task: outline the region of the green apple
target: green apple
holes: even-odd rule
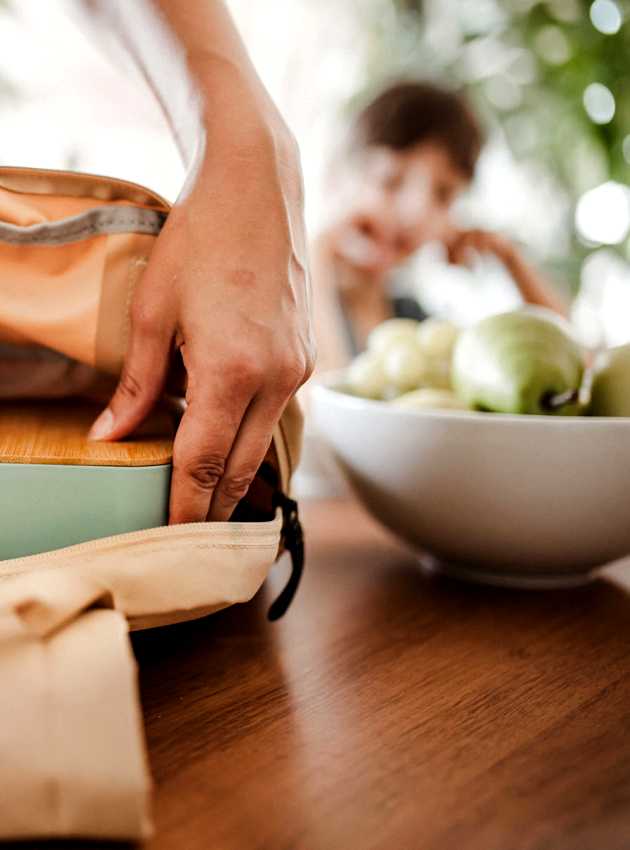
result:
[[[403,339],[415,339],[420,323],[414,319],[400,318],[395,318],[384,321],[372,330],[368,337],[367,344],[368,350],[377,354],[381,354],[390,348],[391,345]]]
[[[387,391],[388,381],[383,368],[383,357],[370,351],[366,351],[356,357],[349,366],[346,373],[346,385],[348,390],[356,395],[372,399],[382,399]]]
[[[408,338],[403,336],[390,343],[383,353],[383,368],[388,382],[392,385],[401,393],[420,387],[425,381],[427,373],[427,361],[417,340],[413,337]]]
[[[447,390],[434,389],[430,388],[423,388],[404,394],[390,403],[393,405],[410,409],[421,410],[442,409],[461,410],[465,410],[469,409],[466,404],[453,393]]]
[[[584,371],[584,362],[581,348],[565,329],[556,322],[527,310],[519,310],[492,316],[482,320],[461,334],[455,347],[452,373],[453,387],[457,395],[471,407],[476,409],[503,413],[573,415],[582,412],[578,399]]]
[[[419,323],[417,330],[417,339],[423,351],[428,358],[439,360],[450,360],[459,334],[459,328],[450,321],[435,319],[427,319]]]
[[[444,390],[452,390],[451,379],[451,359],[431,358],[426,360],[426,367],[422,386],[429,388]]]
[[[617,416],[630,417],[630,345],[623,345],[601,353],[596,359],[593,367],[589,413],[595,416]]]

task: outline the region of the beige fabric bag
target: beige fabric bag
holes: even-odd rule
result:
[[[270,611],[271,620],[283,614],[298,586],[303,562],[303,545],[296,504],[289,498],[290,477],[299,456],[302,422],[297,402],[292,401],[275,431],[271,448],[250,493],[237,509],[238,522],[168,526],[120,535],[0,563],[0,839],[70,836],[134,840],[150,835],[149,790],[134,665],[126,630],[176,623],[252,598],[284,548],[291,552],[293,568],[289,583]],[[130,298],[168,211],[168,203],[144,188],[113,179],[59,172],[0,168],[0,345],[16,351],[30,392],[62,396],[64,385],[51,387],[34,369],[44,348],[67,357],[70,392],[88,389],[92,378],[119,374],[127,344]]]

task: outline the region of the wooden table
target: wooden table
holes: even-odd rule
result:
[[[630,847],[630,598],[619,568],[612,579],[579,590],[543,593],[491,590],[425,576],[412,558],[350,502],[308,503],[303,511],[309,543],[307,572],[299,595],[284,621],[272,625],[265,620],[268,604],[287,572],[283,566],[255,601],[206,620],[135,636],[155,786],[156,835],[147,850],[563,850],[615,850]]]

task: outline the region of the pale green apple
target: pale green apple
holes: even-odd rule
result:
[[[439,360],[450,360],[459,334],[459,328],[450,321],[430,318],[423,321],[419,324],[417,331],[417,338],[423,351],[428,358]]]
[[[383,368],[388,382],[397,389],[400,394],[419,387],[424,384],[427,376],[428,366],[427,360],[416,338],[400,337],[389,344],[382,354],[383,360]]]
[[[465,410],[469,409],[466,404],[453,393],[447,390],[428,388],[423,388],[405,394],[391,402],[391,404],[400,407],[417,410],[445,409],[456,410]]]
[[[589,413],[595,416],[630,417],[630,345],[623,345],[601,353],[596,359],[593,369]]]
[[[373,352],[366,351],[356,357],[347,369],[346,376],[346,385],[348,390],[355,395],[377,400],[383,398],[386,394],[388,382],[383,366],[383,357]]]
[[[574,415],[583,412],[577,399],[585,370],[582,349],[566,330],[555,321],[531,311],[518,310],[492,316],[482,320],[461,334],[455,347],[452,373],[453,387],[457,395],[472,408],[495,412],[522,414]]]
[[[383,322],[373,329],[368,336],[367,345],[368,350],[377,354],[382,354],[391,347],[391,345],[401,340],[415,339],[420,323],[414,319],[402,318],[393,318]]]

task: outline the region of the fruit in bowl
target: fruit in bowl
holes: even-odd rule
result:
[[[623,345],[601,353],[595,360],[592,377],[589,412],[592,416],[621,416],[630,417],[630,345]]]
[[[444,572],[472,580],[521,587],[569,586],[590,579],[604,563],[630,554],[630,524],[626,521],[630,500],[630,417],[584,416],[584,407],[574,402],[584,371],[583,354],[560,323],[531,312],[526,322],[503,318],[492,334],[475,326],[457,334],[453,357],[453,390],[422,386],[407,393],[394,393],[383,370],[380,392],[368,400],[348,384],[348,373],[329,374],[313,387],[311,399],[314,424],[331,449],[361,501],[379,521]],[[630,349],[624,356],[616,355],[602,378],[621,388],[630,385]],[[541,320],[557,327],[559,334],[539,324]],[[369,356],[382,358],[384,352],[372,349]],[[487,407],[488,411],[470,410],[471,404]],[[618,403],[614,410],[629,410]]]
[[[460,329],[450,322],[434,319],[421,322],[409,319],[390,319],[373,330],[368,339],[368,348],[355,359],[347,371],[345,383],[347,391],[362,397],[390,401],[410,392],[424,388],[451,390],[451,368],[452,352]]]
[[[458,396],[473,409],[507,413],[530,414],[573,415],[580,412],[579,395],[585,368],[583,352],[575,340],[557,323],[543,315],[526,311],[515,311],[487,317],[461,335],[455,350],[452,370],[453,384]]]
[[[368,349],[356,358],[347,371],[345,385],[347,392],[367,398],[392,402],[417,390],[441,390],[447,393],[420,394],[424,409],[457,407],[496,413],[552,415],[578,415],[585,412],[582,389],[585,375],[585,357],[582,349],[572,336],[569,324],[546,309],[529,307],[489,317],[462,331],[450,322],[431,319],[423,322],[405,319],[390,320],[377,327],[368,338]]]

